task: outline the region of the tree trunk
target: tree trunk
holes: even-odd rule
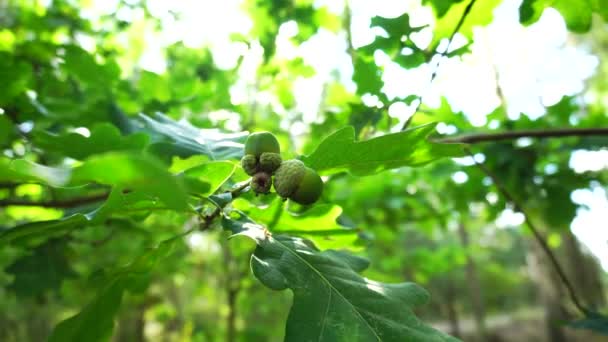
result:
[[[527,262],[530,275],[538,290],[543,307],[544,305],[546,332],[547,340],[553,342],[565,342],[567,341],[560,324],[569,318],[562,306],[562,299],[565,295],[561,282],[541,247],[538,245],[537,241],[529,239],[527,242],[529,246],[527,256]]]
[[[476,326],[477,336],[480,341],[487,341],[487,333],[485,323],[485,312],[482,287],[479,281],[476,265],[474,260],[468,250],[470,244],[469,241],[469,236],[465,227],[461,222],[458,229],[461,245],[467,252],[465,272],[466,272],[466,282],[472,307],[472,309]]]
[[[586,307],[596,309],[605,305],[606,301],[601,280],[600,267],[594,257],[588,254],[584,253],[576,237],[569,231],[562,234],[562,253],[565,257],[561,259],[569,279],[572,283],[576,292]]]

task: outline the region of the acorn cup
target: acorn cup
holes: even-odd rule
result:
[[[245,143],[245,154],[241,160],[241,164],[244,170],[248,175],[253,176],[259,172],[268,172],[271,176],[281,163],[280,148],[278,141],[274,135],[268,132],[258,132],[250,134]]]
[[[275,190],[281,197],[286,198],[303,205],[308,205],[317,201],[321,196],[323,188],[323,184],[322,180],[315,170],[305,166],[300,160],[293,159],[283,162],[276,172],[273,183]]]

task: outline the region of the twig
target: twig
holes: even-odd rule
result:
[[[201,216],[202,221],[200,225],[200,230],[204,231],[208,229],[213,221],[222,213],[223,206],[218,206],[213,212],[205,216]],[[228,192],[231,194],[231,198],[234,199],[240,196],[245,189],[250,185],[249,181],[243,183],[236,188]]]
[[[102,193],[94,196],[74,198],[65,200],[56,200],[41,202],[39,202],[21,199],[6,199],[0,200],[0,207],[13,206],[34,206],[50,208],[70,208],[77,207],[101,201],[107,199],[110,193]]]
[[[608,128],[561,128],[557,129],[527,130],[521,130],[493,133],[489,133],[469,134],[458,136],[437,139],[433,142],[444,143],[464,143],[473,144],[483,142],[490,142],[528,137],[529,138],[547,138],[580,136],[608,136]]]
[[[463,13],[450,36],[445,51],[438,54],[439,58],[433,71],[428,86],[430,88],[436,77],[441,63],[442,58],[446,56],[449,52],[451,45],[456,34],[461,28],[469,14],[476,0],[471,0],[466,7]],[[407,129],[412,121],[413,117],[418,111],[422,103],[422,94],[417,96],[418,103],[414,111],[410,117],[403,125],[401,129],[402,131]]]
[[[537,227],[531,220],[529,214],[524,210],[522,206],[493,173],[483,164],[476,161],[473,154],[469,148],[465,147],[464,149],[467,154],[473,158],[474,163],[490,178],[498,190],[508,202],[512,204],[515,210],[521,212],[524,216],[525,221],[536,240],[549,259],[560,279],[565,286],[574,305],[583,315],[586,315],[587,311],[580,302],[577,296],[573,286],[568,279],[565,272]]]

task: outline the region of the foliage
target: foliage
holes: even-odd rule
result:
[[[449,160],[465,156],[462,143],[441,143],[437,122],[453,126],[457,134],[489,130],[471,125],[465,114],[453,111],[446,99],[438,109],[427,109],[418,93],[391,99],[385,94],[384,69],[375,62],[378,50],[404,69],[433,65],[438,58],[459,60],[470,51],[474,28],[490,23],[499,1],[421,1],[434,12],[434,24],[414,27],[407,12],[391,18],[372,17],[370,27],[382,31],[366,46],[352,47],[348,5],[339,14],[312,1],[252,0],[243,2],[253,25],[247,34],[235,34],[230,38],[249,52],[262,50],[252,81],[243,75],[251,63],[243,54],[232,68],[221,69],[211,47],[193,48],[179,41],[162,48],[167,70],[155,73],[140,66],[145,50],[142,32],[160,33],[166,23],[146,1],[118,1],[114,13],[96,16],[85,15],[90,1],[55,0],[50,2],[11,0],[0,2],[0,142],[0,270],[1,340],[101,341],[143,339],[143,320],[160,321],[166,335],[176,340],[397,341],[458,341],[428,324],[443,305],[454,305],[450,286],[465,287],[462,271],[470,258],[482,264],[480,280],[497,291],[512,290],[518,299],[508,304],[496,292],[485,295],[491,309],[530,303],[530,286],[517,269],[524,261],[523,234],[498,232],[491,224],[509,204],[502,198],[490,200],[496,191],[478,168]],[[575,148],[600,149],[607,140],[576,137],[558,142],[539,140],[522,147],[514,142],[495,142],[474,150],[485,156],[485,163],[549,232],[564,232],[579,209],[570,199],[571,192],[607,180],[600,172],[577,173],[568,166],[569,151]],[[257,131],[272,131],[280,141],[283,161],[295,156],[322,176],[325,183],[321,200],[310,207],[283,201],[274,193],[258,196],[249,189],[249,177],[239,164],[248,134]],[[318,71],[301,56],[287,58],[279,52],[277,38],[289,23],[296,23],[297,33],[288,40],[301,46],[326,31],[347,36],[355,90],[333,75],[326,80],[316,120],[305,119],[294,94],[299,82],[316,77]],[[571,126],[582,128],[606,125],[601,105],[580,116],[581,104],[567,96],[536,121],[523,116],[514,121],[501,106],[487,116],[501,129],[516,130]],[[532,25],[549,5],[558,9],[572,32],[590,31],[593,12],[608,20],[606,10],[593,0],[559,1],[524,1],[519,9],[521,24]],[[416,113],[404,126],[396,125],[386,109],[399,102],[416,105]],[[605,317],[597,314],[572,326],[605,331]],[[473,244],[464,244],[453,231],[458,223],[473,231]],[[456,31],[467,41],[462,46],[443,50],[441,45],[451,41]],[[234,89],[243,85],[252,95],[245,101],[235,100]],[[426,46],[416,43],[416,35],[429,29],[433,36]],[[494,236],[487,249],[475,245],[485,233]],[[26,331],[4,328],[21,319]],[[466,182],[454,182],[453,174],[465,173]],[[45,326],[36,330],[34,318],[44,320]],[[378,100],[375,106],[363,100],[370,96]],[[290,289],[292,298],[277,291]],[[545,172],[550,164],[558,171]],[[304,134],[295,133],[304,124]],[[468,309],[468,300],[458,299]]]

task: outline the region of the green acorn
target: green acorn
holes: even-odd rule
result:
[[[266,152],[280,154],[280,146],[278,141],[275,136],[271,133],[267,132],[257,132],[249,135],[245,143],[245,155],[253,155],[259,159],[262,154]]]
[[[252,178],[251,183],[251,187],[253,191],[257,194],[265,194],[269,192],[272,184],[272,178],[268,173],[264,172],[257,172]]]
[[[321,195],[323,188],[323,183],[319,175],[312,169],[305,166],[303,162],[294,159],[283,162],[275,174],[274,183],[274,187],[276,191],[281,197],[290,199],[297,203],[305,205],[311,204],[317,201]]]
[[[245,154],[241,160],[241,164],[244,170],[248,175],[253,176],[259,172],[263,171],[272,174],[281,165],[280,148],[278,141],[274,135],[268,132],[259,132],[250,134],[245,143]]]
[[[252,155],[247,154],[246,153],[241,160],[241,164],[244,170],[248,175],[253,176],[257,171],[257,161],[256,157]]]
[[[267,172],[271,174],[275,172],[280,166],[282,162],[282,159],[279,153],[263,152],[259,159],[259,164],[258,166],[260,170]]]

